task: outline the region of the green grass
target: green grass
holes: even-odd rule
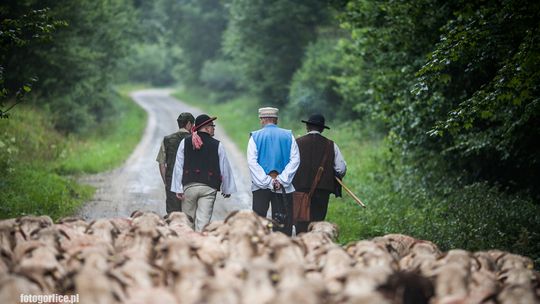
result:
[[[10,218],[29,214],[48,215],[55,219],[67,215],[72,214],[77,207],[92,196],[93,191],[91,187],[80,185],[69,178],[61,176],[54,171],[56,161],[64,149],[63,136],[55,131],[49,118],[45,113],[30,107],[18,106],[9,119],[0,120],[0,152],[4,156],[0,162],[0,193],[0,218]]]
[[[112,169],[120,165],[131,153],[139,141],[144,131],[147,116],[145,111],[133,102],[128,95],[128,91],[135,87],[124,87],[121,91],[116,104],[118,110],[118,114],[113,121],[107,122],[83,138],[73,136],[68,138],[65,150],[62,154],[57,166],[57,170],[64,174],[95,173]]]
[[[408,167],[395,159],[396,153],[390,153],[390,145],[367,124],[347,122],[340,125],[329,122],[332,128],[323,134],[338,144],[348,164],[348,172],[343,182],[363,201],[367,208],[361,208],[343,191],[343,198],[331,198],[326,220],[339,224],[340,232],[339,242],[343,244],[390,233],[400,233],[435,242],[444,250],[459,248],[473,251],[497,248],[529,256],[540,263],[540,206],[526,195],[508,194],[494,186],[481,183],[466,185],[461,183],[459,177],[446,176],[443,171],[427,172]],[[212,103],[207,92],[199,88],[184,90],[175,94],[181,99],[219,116],[229,136],[245,151],[249,131],[258,129],[257,108],[257,99],[244,97],[223,103]],[[303,124],[299,123],[300,118],[292,119],[286,116],[279,121],[281,126],[292,129],[296,137],[305,133]]]
[[[38,215],[48,215],[55,219],[73,214],[82,203],[90,199],[95,191],[92,187],[79,184],[70,176],[107,170],[120,165],[128,156],[139,141],[146,124],[146,113],[129,99],[127,92],[135,87],[125,87],[120,88],[120,93],[112,104],[119,110],[113,121],[103,124],[88,134],[66,136],[55,131],[50,116],[43,111],[29,106],[17,106],[9,119],[0,120],[0,188],[0,218],[11,218],[29,214]]]

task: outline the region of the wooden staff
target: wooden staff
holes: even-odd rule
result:
[[[335,178],[338,182],[346,191],[361,207],[366,208],[366,207],[362,202],[351,190],[347,188],[343,182],[337,177],[335,175]]]

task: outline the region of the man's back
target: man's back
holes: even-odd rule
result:
[[[252,132],[252,137],[257,147],[258,155],[258,162],[267,174],[271,171],[275,171],[281,173],[289,161],[290,157],[292,138],[292,132],[278,127],[274,124],[268,124],[262,129]]]
[[[166,177],[166,181],[167,189],[170,189],[173,171],[176,158],[176,154],[178,149],[178,147],[181,141],[190,134],[189,132],[182,130],[174,133],[166,136],[164,138],[165,156],[165,160],[167,165],[165,177]]]
[[[330,192],[334,192],[334,171],[333,167],[334,161],[334,143],[320,134],[317,133],[313,134],[307,134],[301,137],[296,140],[300,154],[300,164],[292,183],[297,191],[309,191],[318,169],[324,157],[325,153],[328,153],[325,161],[323,165],[324,170],[319,183],[316,189],[322,189]]]

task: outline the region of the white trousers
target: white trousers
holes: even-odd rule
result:
[[[213,210],[214,203],[216,198],[217,190],[212,188],[205,184],[199,183],[191,183],[184,186],[184,193],[185,197],[182,203],[182,211],[194,220],[192,227],[194,230],[199,232],[210,222]]]

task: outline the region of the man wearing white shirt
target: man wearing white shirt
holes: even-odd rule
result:
[[[323,115],[319,114],[312,114],[307,121],[303,120],[301,121],[306,124],[307,134],[296,139],[299,148],[300,158],[300,165],[294,178],[293,184],[298,192],[309,192],[318,170],[319,166],[323,166],[323,172],[319,181],[311,198],[310,211],[310,221],[295,223],[296,233],[306,232],[310,222],[315,221],[324,221],[326,216],[329,199],[329,195],[333,193],[337,196],[341,196],[339,189],[336,185],[335,177],[342,178],[345,176],[347,167],[344,159],[338,146],[332,141],[322,135],[323,129],[330,129],[325,124],[325,119]]]
[[[217,140],[213,138],[215,126],[213,122],[217,117],[210,118],[207,114],[201,114],[195,120],[195,125],[192,129],[192,135],[183,139],[178,147],[171,185],[171,189],[182,202],[182,211],[192,219],[195,231],[201,231],[210,221],[217,192],[220,188],[223,196],[227,198],[237,190],[229,162],[222,144]]]
[[[272,209],[272,217],[279,222],[283,220],[282,215],[287,214],[287,220],[282,223],[284,226],[276,230],[284,232],[288,235],[292,235],[292,226],[291,222],[292,212],[292,194],[295,190],[292,184],[293,179],[300,162],[298,148],[297,144],[291,131],[277,127],[278,117],[278,108],[266,107],[259,109],[259,116],[262,128],[259,130],[252,132],[248,143],[247,156],[248,163],[251,175],[253,199],[253,211],[259,215],[265,217],[271,203]]]

